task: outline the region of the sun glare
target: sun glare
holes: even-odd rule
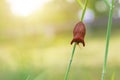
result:
[[[44,5],[45,4],[51,0],[7,0],[10,6],[10,8],[12,12],[14,15],[23,16],[28,16],[38,9],[43,7]]]

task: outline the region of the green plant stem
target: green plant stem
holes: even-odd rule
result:
[[[108,0],[104,0],[105,2],[108,6],[109,8],[110,6],[110,4]]]
[[[68,80],[68,77],[70,70],[73,59],[74,54],[76,47],[77,43],[75,43],[73,47],[72,53],[68,67],[66,72],[64,80]],[[86,0],[83,10],[81,19],[79,20],[83,21],[86,9],[88,1],[89,0]],[[79,4],[79,3],[78,2],[78,4]]]
[[[84,8],[84,6],[81,2],[80,0],[77,0],[78,5],[79,4],[82,9]]]
[[[82,13],[81,20],[79,21],[83,21],[86,10],[87,6],[88,0],[86,0]]]
[[[111,31],[112,23],[113,9],[114,4],[114,0],[112,2],[112,6],[111,4],[109,14],[108,25],[107,29],[106,42],[106,46],[105,53],[104,62],[102,74],[101,80],[104,80],[104,77],[106,72],[106,68],[108,55],[108,51],[110,38]]]
[[[70,59],[70,63],[69,63],[65,77],[65,79],[63,80],[68,80],[68,76],[70,69],[72,63],[75,50],[77,43],[75,43],[73,47],[72,54]]]

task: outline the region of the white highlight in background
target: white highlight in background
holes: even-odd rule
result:
[[[86,23],[90,23],[94,20],[95,16],[93,10],[89,9],[86,9],[84,20]],[[82,13],[81,9],[78,14],[78,18],[80,18],[82,14]]]
[[[8,0],[6,1],[10,4],[10,8],[12,12],[14,15],[23,16],[28,16],[34,12],[38,9],[43,7],[46,3],[50,1],[51,0]]]
[[[96,1],[95,5],[95,9],[99,12],[101,12],[101,13],[106,11],[107,9],[107,7],[104,1],[98,1],[100,0]]]

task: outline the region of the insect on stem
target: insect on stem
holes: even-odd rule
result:
[[[70,70],[73,58],[75,51],[75,47],[76,49],[77,42],[75,42],[73,48],[72,53],[68,67],[66,72],[64,80],[68,80],[68,77]],[[82,16],[80,20],[82,22],[84,18],[85,13],[88,1],[89,0],[86,0],[85,4],[83,8]],[[79,5],[81,5],[80,0],[77,0]],[[84,46],[84,43],[83,44]]]

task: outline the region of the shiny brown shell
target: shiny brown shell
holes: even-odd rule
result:
[[[78,43],[76,44],[82,43],[84,47],[85,45],[84,38],[86,33],[86,29],[84,23],[82,22],[78,22],[75,26],[73,32],[73,40],[71,42],[72,45],[74,41],[75,42]]]

